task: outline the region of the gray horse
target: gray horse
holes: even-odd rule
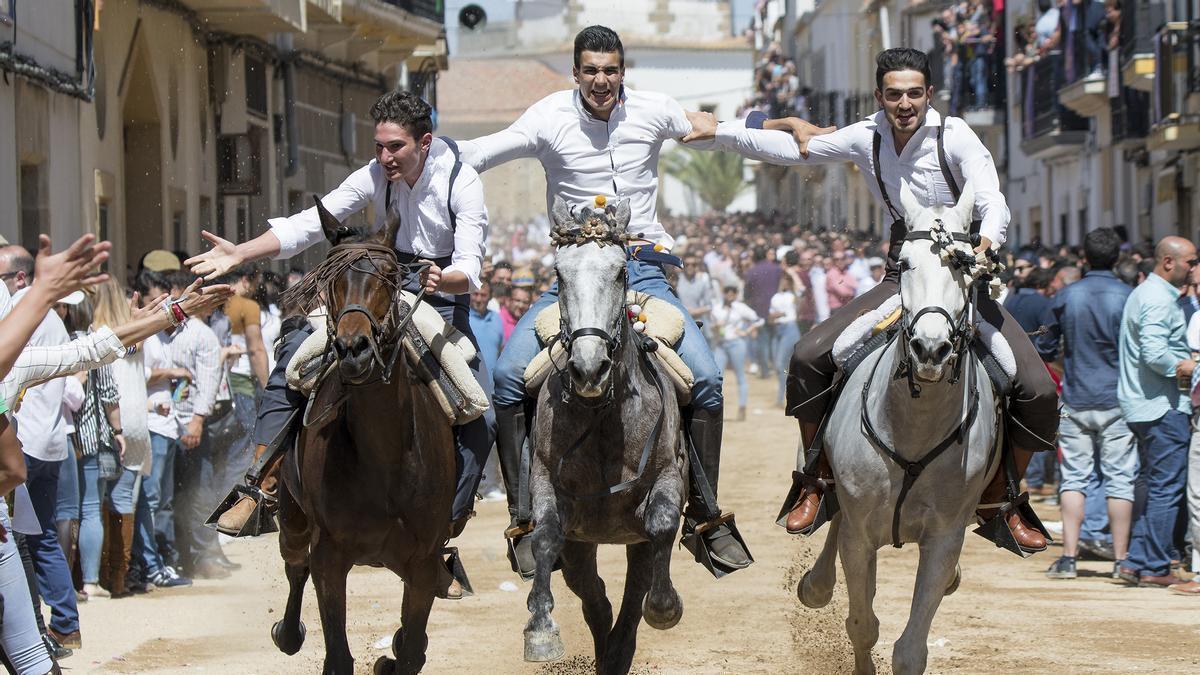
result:
[[[594,640],[597,673],[628,673],[636,647],[636,633],[641,619],[659,630],[673,627],[682,617],[682,603],[669,578],[671,553],[686,496],[687,460],[681,444],[681,419],[675,392],[652,358],[643,352],[644,338],[633,331],[626,313],[626,229],[631,215],[627,201],[605,211],[585,208],[573,215],[561,199],[556,199],[552,212],[558,246],[556,263],[564,355],[540,392],[532,437],[531,494],[535,526],[532,533],[536,572],[527,605],[532,614],[524,632],[526,661],[556,661],[565,651],[552,611],[551,574],[560,561],[566,585],[582,600],[583,613]],[[626,544],[628,565],[624,594],[616,623],[596,564],[597,544]]]
[[[941,249],[959,249],[959,263],[969,258],[969,244],[964,243],[972,212],[973,192],[968,184],[955,207],[922,208],[905,184],[900,195],[911,233],[900,251],[902,313],[899,337],[866,358],[851,374],[832,413],[826,435],[828,457],[835,475],[840,511],[833,517],[823,551],[798,586],[798,597],[807,607],[822,607],[830,601],[835,579],[834,558],[841,556],[849,597],[848,634],[854,648],[856,673],[874,673],[871,649],[878,640],[879,624],[871,606],[876,591],[877,549],[889,544],[917,543],[920,555],[909,621],[893,649],[892,665],[895,673],[920,673],[926,668],[928,631],[942,598],[956,590],[960,576],[958,563],[966,527],[997,464],[992,455],[997,443],[998,412],[989,380],[968,346],[973,325],[967,298],[973,278],[954,265],[954,255],[940,256]]]

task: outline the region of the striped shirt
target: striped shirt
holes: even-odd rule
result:
[[[148,399],[153,404],[165,403],[171,406],[171,413],[166,416],[151,414],[148,423],[149,431],[170,438],[178,438],[194,414],[206,416],[210,413],[221,378],[220,346],[216,334],[202,321],[191,318],[171,333],[164,331],[151,336],[144,342],[145,373],[148,379],[154,369],[184,368],[191,374],[186,382],[173,381],[159,381],[147,386]],[[175,390],[180,393],[178,401],[173,396]]]
[[[108,419],[107,408],[118,404],[120,398],[111,365],[105,365],[90,371],[84,389],[84,397],[82,406],[74,417],[79,452],[84,456],[93,456],[97,454],[101,442],[112,446],[113,430]]]

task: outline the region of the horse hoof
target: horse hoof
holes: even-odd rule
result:
[[[961,565],[956,564],[954,575],[952,580],[944,592],[944,596],[952,595],[959,587],[961,580]]]
[[[528,662],[549,662],[561,659],[565,653],[564,645],[557,630],[542,632],[524,632],[524,660]]]
[[[672,592],[671,602],[664,607],[657,607],[651,603],[652,595],[647,595],[643,601],[643,617],[647,624],[653,628],[660,630],[666,630],[672,628],[680,622],[683,612],[682,602],[677,593]]]
[[[394,672],[394,668],[396,661],[386,656],[380,656],[373,665],[373,675],[390,675]]]
[[[832,589],[818,596],[813,590],[811,583],[811,576],[814,571],[810,570],[804,574],[797,588],[797,596],[801,603],[808,608],[813,609],[819,609],[825,607],[831,601],[832,595]]]
[[[284,621],[281,620],[273,625],[271,632],[272,639],[276,647],[282,652],[289,656],[294,655],[300,650],[304,642],[306,634],[306,628],[302,621],[298,623],[298,627],[294,635],[285,634],[285,630]]]

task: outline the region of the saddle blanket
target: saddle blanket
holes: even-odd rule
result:
[[[835,364],[841,369],[868,339],[892,326],[900,317],[901,300],[898,294],[890,297],[876,309],[865,313],[856,318],[834,342],[832,353]],[[1016,361],[1011,347],[998,329],[982,319],[977,323],[979,339],[987,352],[991,354],[1006,376],[1011,380],[1016,374]]]
[[[681,405],[690,400],[691,390],[694,383],[694,375],[672,347],[680,340],[683,334],[684,319],[680,310],[668,302],[636,291],[628,291],[626,304],[640,306],[645,329],[644,334],[658,342],[658,348],[651,353],[675,388]],[[542,350],[529,364],[523,374],[528,394],[534,396],[552,371],[566,367],[566,352],[560,342],[553,339],[561,332],[561,312],[557,302],[542,310],[535,319],[535,330],[540,341],[551,346]]]
[[[461,425],[476,419],[490,407],[488,398],[471,371],[469,364],[476,356],[476,350],[468,337],[445,321],[435,308],[425,303],[416,303],[414,294],[401,291],[400,300],[410,307],[417,307],[402,341],[409,366],[415,369],[429,388],[444,413],[453,425]],[[328,339],[325,310],[321,307],[309,315],[309,320],[316,330],[301,344],[286,370],[288,385],[308,396],[333,365],[325,362]]]

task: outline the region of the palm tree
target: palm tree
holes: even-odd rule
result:
[[[742,157],[734,153],[715,151],[699,151],[680,146],[662,157],[662,165],[667,174],[673,176],[687,187],[712,210],[722,213],[749,186],[744,177],[744,162]]]

